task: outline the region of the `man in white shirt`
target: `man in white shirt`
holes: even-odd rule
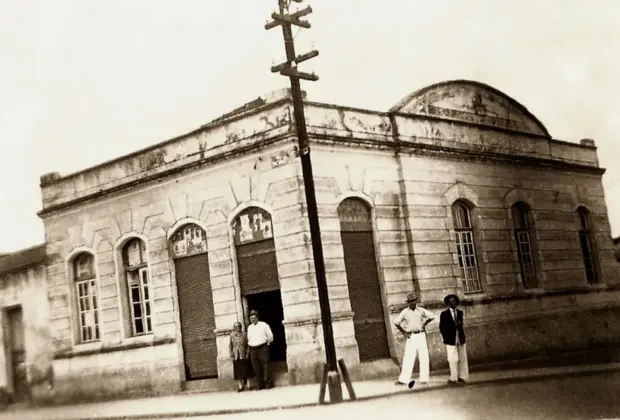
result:
[[[413,293],[409,293],[406,301],[408,305],[395,319],[395,327],[402,333],[406,339],[405,348],[400,375],[396,383],[398,385],[408,384],[409,388],[413,387],[415,383],[411,378],[417,355],[419,355],[420,369],[420,374],[419,379],[421,383],[428,384],[430,377],[430,370],[429,355],[425,329],[427,324],[431,322],[435,317],[431,312],[417,305],[417,296]]]
[[[258,312],[253,309],[250,313],[250,324],[247,329],[248,344],[250,351],[250,357],[252,365],[258,384],[258,389],[272,388],[273,384],[270,370],[269,347],[273,340],[273,335],[271,329],[267,323],[259,321]]]

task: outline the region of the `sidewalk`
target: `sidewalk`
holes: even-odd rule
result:
[[[10,419],[15,420],[80,420],[92,419],[105,420],[166,418],[229,414],[252,411],[306,407],[318,405],[319,384],[275,388],[267,391],[237,393],[233,392],[220,392],[197,394],[182,394],[164,397],[126,400],[67,406],[48,407],[22,410],[10,410],[0,413],[0,420]],[[598,374],[620,370],[620,363],[604,364],[479,372],[471,373],[468,386],[534,380],[550,377]],[[412,392],[427,392],[446,388],[447,375],[432,375],[430,385],[417,385],[411,390],[394,384],[393,380],[355,382],[353,386],[358,400],[365,400]],[[345,400],[350,399],[343,382],[343,392]]]

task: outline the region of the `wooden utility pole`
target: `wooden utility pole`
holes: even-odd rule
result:
[[[279,6],[279,11],[272,14],[273,20],[265,25],[266,30],[281,26],[285,43],[286,57],[286,62],[273,66],[270,71],[289,77],[294,109],[294,115],[302,168],[314,261],[326,355],[326,363],[322,380],[319,401],[323,404],[325,393],[325,385],[329,387],[330,402],[335,403],[343,400],[340,376],[338,370],[339,363],[351,398],[355,400],[355,394],[351,385],[343,359],[337,361],[333,332],[331,315],[319,221],[309,144],[305,119],[300,79],[318,81],[318,76],[298,71],[296,65],[319,55],[318,51],[314,50],[300,56],[296,56],[292,31],[292,25],[304,28],[311,28],[310,22],[299,19],[311,13],[313,9],[309,6],[293,13],[289,13],[290,0],[278,0]],[[300,4],[303,0],[291,0]]]

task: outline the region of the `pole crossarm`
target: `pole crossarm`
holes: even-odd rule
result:
[[[286,67],[281,69],[279,73],[282,75],[295,78],[302,79],[310,81],[317,81],[320,79],[319,78],[316,74],[312,73],[313,74],[298,71],[294,68],[290,67]]]
[[[274,20],[266,24],[264,28],[268,30],[284,24],[289,24],[306,28],[311,28],[311,24],[305,20],[300,20],[299,18],[307,15],[312,13],[312,9],[309,5],[305,8],[297,11],[291,14],[286,14],[273,12],[271,16]]]
[[[319,53],[317,50],[313,50],[305,54],[299,55],[293,60],[296,64],[306,61],[315,57],[319,55]],[[278,73],[282,74],[281,70],[286,67],[292,67],[291,63],[288,61],[271,67],[271,71],[274,73]]]

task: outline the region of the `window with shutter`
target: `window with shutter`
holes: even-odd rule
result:
[[[355,198],[344,199],[338,208],[341,230],[341,236],[350,302],[353,313],[354,331],[359,350],[360,361],[366,361],[390,357],[382,295],[378,274],[373,235],[373,228],[370,209],[362,200]]]
[[[170,238],[171,253],[174,259],[175,273],[178,295],[183,350],[186,376],[186,380],[194,380],[218,377],[217,354],[217,347],[215,331],[215,316],[207,250],[206,231],[196,224],[189,224],[179,228]]]

